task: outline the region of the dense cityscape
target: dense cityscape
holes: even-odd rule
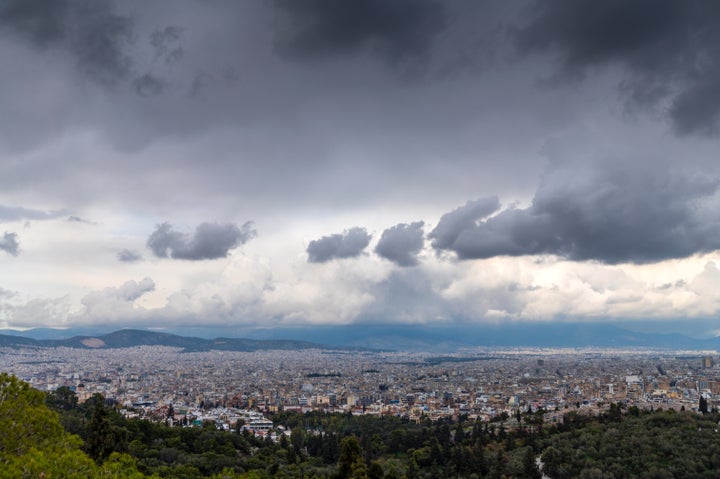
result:
[[[117,403],[126,415],[191,425],[213,420],[218,428],[233,429],[239,420],[257,435],[276,434],[262,415],[286,411],[348,412],[357,415],[393,415],[414,421],[464,418],[483,421],[512,417],[518,411],[545,411],[546,423],[558,422],[569,409],[597,415],[614,403],[648,409],[697,410],[702,397],[710,409],[720,405],[720,372],[712,353],[656,351],[596,350],[552,350],[530,349],[500,350],[477,349],[439,357],[428,353],[327,351],[323,350],[237,352],[229,351],[183,352],[180,348],[141,346],[117,349],[33,348],[0,350],[0,370],[12,373],[41,391],[53,391],[62,386],[74,391],[81,403],[97,392]]]

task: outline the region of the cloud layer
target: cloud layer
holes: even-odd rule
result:
[[[117,257],[120,262],[124,262],[129,263],[139,261],[143,258],[138,252],[131,250],[127,249],[123,249],[117,253]]]
[[[147,240],[147,247],[159,258],[168,258],[187,260],[211,260],[227,257],[231,250],[245,243],[256,236],[257,232],[253,229],[252,223],[248,222],[239,227],[235,224],[203,223],[197,226],[192,236],[175,230],[169,223],[161,223]]]
[[[365,228],[359,227],[354,227],[343,232],[322,237],[309,243],[306,250],[308,257],[308,261],[312,263],[324,263],[336,259],[352,258],[360,256],[364,250],[370,243],[371,237],[367,232]]]
[[[647,171],[606,165],[602,168],[589,171],[555,172],[542,184],[528,208],[510,208],[488,217],[497,211],[497,200],[493,198],[477,200],[444,215],[430,235],[435,249],[452,251],[461,259],[491,258],[497,256],[554,255],[573,260],[595,260],[607,263],[646,263],[710,252],[720,248],[720,214],[703,207],[703,202],[713,199],[720,184],[719,179],[668,171]]]
[[[445,23],[445,11],[441,2],[433,0],[398,0],[391,2],[372,0],[342,4],[329,0],[317,0],[303,1],[281,0],[275,3],[288,17],[279,30],[278,44],[281,52],[297,57],[334,57],[346,54],[356,54],[368,49],[392,64],[422,60],[427,56],[433,38],[441,32]]]
[[[20,325],[104,321],[103,301],[119,310],[115,322],[170,324],[309,324],[362,321],[484,321],[582,318],[686,318],[699,321],[720,314],[720,301],[711,286],[717,275],[720,210],[717,151],[720,117],[720,9],[712,1],[528,0],[470,2],[466,0],[262,1],[237,2],[80,0],[34,1],[0,1],[0,61],[6,67],[0,91],[0,224],[0,290],[17,292],[3,299],[0,321]]]
[[[516,30],[516,43],[521,52],[551,51],[557,54],[560,68],[559,75],[568,78],[591,75],[594,68],[620,65],[627,73],[620,85],[628,101],[638,106],[667,106],[675,130],[681,134],[717,135],[720,131],[720,90],[716,86],[720,78],[720,37],[717,26],[720,21],[720,9],[714,1],[685,2],[681,0],[641,1],[627,2],[616,0],[597,2],[590,0],[533,1],[531,21]]]
[[[0,240],[0,250],[4,251],[8,254],[12,256],[17,256],[19,252],[19,243],[17,239],[17,234],[10,232],[5,232]]]
[[[424,245],[424,235],[423,230],[424,222],[420,221],[409,224],[399,224],[385,230],[382,234],[375,248],[375,252],[380,256],[391,261],[396,264],[404,267],[415,266],[419,263],[417,257]]]
[[[0,221],[5,222],[24,220],[44,220],[58,218],[66,213],[62,211],[42,211],[21,207],[0,205]]]
[[[111,84],[126,78],[129,74],[133,62],[125,50],[132,40],[133,32],[132,20],[128,17],[116,13],[112,2],[105,0],[89,2],[70,0],[31,2],[19,0],[9,0],[0,5],[0,29],[11,32],[38,49],[49,51],[57,49],[65,51],[73,57],[79,70],[93,80],[106,84]]]

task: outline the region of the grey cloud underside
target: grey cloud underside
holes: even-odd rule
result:
[[[14,297],[17,293],[13,291],[5,289],[1,287],[0,288],[0,299],[6,299]]]
[[[119,287],[114,287],[106,288],[100,292],[100,295],[111,296],[124,301],[134,301],[146,293],[151,292],[155,290],[155,282],[150,278],[145,278],[139,282],[133,281],[135,280],[128,281]],[[86,298],[91,297],[92,294],[88,294]]]
[[[592,0],[537,0],[533,4],[531,21],[515,31],[516,45],[522,53],[550,51],[558,54],[561,68],[559,76],[577,78],[591,72],[593,67],[618,65],[626,69],[626,76],[620,86],[630,104],[636,106],[658,106],[668,111],[676,133],[714,135],[720,133],[720,31],[720,3],[710,0],[688,1],[678,0],[641,0],[633,1],[613,0],[600,2]]]
[[[338,2],[331,0],[278,0],[274,3],[286,14],[284,21],[278,29],[278,50],[285,55],[298,58],[333,57],[345,54],[353,54],[366,49],[372,50],[392,63],[422,60],[426,57],[433,40],[445,27],[445,11],[441,2],[430,0],[369,0],[353,2]]]
[[[127,78],[131,70],[132,61],[126,50],[133,37],[133,21],[128,17],[115,13],[112,2],[104,0],[5,0],[0,5],[0,31],[9,31],[38,48],[46,50],[59,49],[67,51],[75,58],[78,68],[89,77],[104,84],[112,84],[119,80]]]
[[[443,215],[439,223],[428,236],[432,241],[432,246],[437,249],[450,249],[463,232],[476,226],[477,222],[485,218],[499,210],[501,206],[498,197],[488,197],[470,201],[463,206]]]
[[[76,215],[72,215],[68,217],[65,220],[71,223],[76,223],[94,226],[98,226],[100,224],[97,222],[93,221],[80,217]]]
[[[201,220],[207,210],[227,209],[217,215],[230,218],[238,209],[226,199],[228,193],[243,192],[241,217],[255,215],[255,209],[284,208],[297,184],[303,187],[303,205],[364,206],[370,196],[378,205],[395,194],[399,182],[415,188],[402,194],[410,201],[423,200],[425,188],[440,188],[470,199],[478,183],[467,180],[487,169],[487,163],[476,159],[481,148],[497,150],[486,155],[498,177],[508,178],[500,189],[522,177],[523,186],[535,184],[532,152],[544,131],[530,131],[521,124],[542,112],[543,120],[558,115],[514,89],[502,74],[492,78],[438,73],[483,55],[495,9],[462,0],[448,2],[420,0],[341,2],[318,1],[254,2],[160,2],[123,2],[68,0],[29,2],[5,2],[5,21],[0,20],[0,32],[14,40],[3,58],[10,62],[21,56],[27,70],[11,82],[28,86],[8,91],[3,103],[20,111],[17,120],[0,125],[0,145],[41,153],[7,166],[0,185],[21,192],[31,186],[51,202],[79,210],[89,202],[106,197],[144,207],[151,205],[157,218],[173,217],[172,207],[194,208]],[[101,68],[125,82],[110,89],[78,80],[74,70],[76,42],[90,46],[97,40],[79,41],[105,16],[126,18],[133,46],[119,32],[100,42],[113,50],[111,66]],[[398,81],[397,74],[382,61],[419,62],[428,54],[432,69],[417,82]],[[520,135],[533,147],[514,152],[516,160],[508,162],[497,152]],[[47,148],[64,138],[69,140],[72,158],[62,163]],[[278,56],[272,41],[303,47],[291,60]],[[176,187],[169,191],[152,183],[169,174]],[[370,189],[345,173],[351,170],[373,180]],[[105,5],[97,15],[81,15],[82,9],[94,4]],[[99,181],[74,182],[78,168]],[[270,12],[280,11],[287,22],[273,23]],[[137,184],[137,195],[128,195],[127,183]],[[94,138],[92,148],[84,144],[80,138]],[[313,42],[294,42],[307,34]],[[141,168],[145,173],[138,183],[135,175]],[[483,179],[484,185],[498,185],[493,179]],[[507,97],[516,105],[495,101]],[[37,51],[27,52],[27,44],[35,46]]]
[[[371,237],[367,232],[365,228],[355,227],[341,233],[329,235],[310,242],[306,250],[308,257],[308,261],[312,263],[323,263],[336,259],[353,258],[361,255],[363,251],[369,244]]]
[[[120,262],[124,262],[128,263],[135,262],[142,260],[142,256],[138,252],[128,249],[124,249],[117,253],[117,257]]]
[[[523,307],[522,292],[516,283],[507,283],[479,288],[473,291],[472,299],[466,300],[449,299],[439,291],[449,285],[438,283],[438,278],[423,268],[393,270],[386,279],[374,285],[371,291],[374,301],[365,308],[358,316],[355,324],[380,324],[387,323],[387,318],[393,318],[396,323],[420,323],[451,319],[460,320],[474,318],[484,314],[489,310],[501,310],[513,314],[519,313]]]
[[[33,220],[42,220],[53,219],[66,214],[64,211],[44,211],[31,209],[20,207],[15,207],[0,205],[0,221],[10,221]]]
[[[451,251],[460,259],[479,259],[504,255],[513,256],[550,254],[573,260],[595,260],[606,263],[646,263],[720,250],[720,214],[712,202],[720,184],[719,179],[665,170],[652,172],[607,166],[590,172],[555,172],[538,188],[530,208],[511,208],[498,212],[493,211],[496,199],[477,200],[442,216],[437,227],[428,235],[437,251]]]
[[[240,227],[230,223],[203,223],[197,226],[193,236],[174,230],[171,224],[167,223],[160,224],[147,240],[147,246],[157,257],[187,260],[211,260],[227,257],[231,250],[245,243],[256,236],[257,232],[252,226],[252,222],[247,222]]]
[[[162,59],[166,64],[171,64],[181,60],[184,55],[184,50],[179,44],[184,29],[177,26],[169,26],[155,31],[150,36],[150,43],[155,50],[155,55],[156,59]]]
[[[102,290],[92,292],[83,297],[81,301],[85,307],[87,312],[100,311],[100,317],[107,315],[109,311],[116,312],[121,309],[131,307],[132,303],[145,294],[154,291],[156,286],[154,281],[150,278],[145,278],[138,282],[131,279],[119,287],[109,287]]]
[[[13,256],[17,256],[19,252],[19,243],[17,239],[17,234],[10,232],[5,232],[0,240],[0,251],[4,251],[8,254]]]
[[[382,234],[376,246],[375,251],[378,255],[400,266],[407,267],[418,265],[418,260],[417,256],[424,246],[424,235],[423,230],[424,222],[420,221],[409,224],[399,224],[385,230]]]

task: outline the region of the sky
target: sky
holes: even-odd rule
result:
[[[720,4],[710,0],[514,0],[501,2],[474,0],[171,0],[0,0],[0,170],[0,327],[263,327],[347,324],[472,324],[530,321],[659,323],[703,335],[720,330],[720,162]]]

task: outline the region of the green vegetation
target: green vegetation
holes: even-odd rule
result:
[[[544,425],[543,413],[517,412],[501,421],[486,423],[465,420],[416,423],[394,417],[341,414],[281,412],[272,418],[277,429],[288,431],[277,442],[234,431],[221,431],[210,421],[199,427],[172,427],[143,420],[122,418],[115,406],[97,394],[81,405],[71,390],[62,387],[47,396],[10,375],[0,374],[0,478],[145,478],[210,479],[321,478],[335,479],[506,478],[540,478],[535,459],[541,456],[546,474],[555,479],[574,478],[712,478],[720,468],[720,435],[717,415],[666,411],[644,412],[632,407],[628,412],[615,403],[602,417],[593,418],[573,412],[566,414],[561,424]]]
[[[671,410],[641,413],[634,408],[628,415],[612,420],[588,422],[578,429],[570,421],[566,421],[567,431],[549,436],[544,442],[545,447],[542,457],[545,472],[553,478],[594,478],[603,479],[636,478],[717,478],[720,467],[720,435],[717,415],[700,415],[693,413],[677,413]]]
[[[0,377],[0,478],[71,478],[84,479],[90,477],[137,479],[144,477],[135,467],[131,457],[121,454],[109,454],[99,463],[94,461],[81,450],[82,440],[64,430],[56,413],[50,410],[45,404],[45,395],[12,376],[2,373]]]

